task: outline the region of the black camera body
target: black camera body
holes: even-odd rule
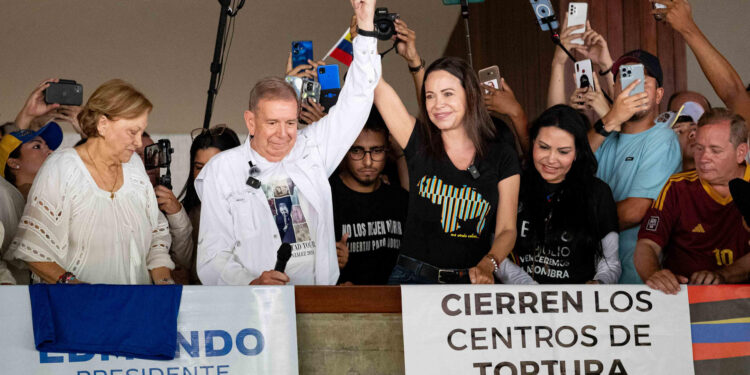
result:
[[[383,7],[384,8],[377,8],[375,12],[374,21],[375,30],[378,39],[386,41],[391,39],[395,33],[395,28],[394,21],[399,18],[398,13],[389,13],[387,8]]]
[[[73,80],[60,79],[59,82],[51,82],[48,88],[44,92],[44,101],[48,104],[55,104],[79,106],[82,104],[83,94],[82,86]]]
[[[171,190],[172,189],[170,165],[172,160],[171,155],[175,150],[171,147],[170,139],[160,139],[155,143],[146,147],[144,150],[144,164],[146,170],[157,168],[166,168],[165,174],[160,174],[158,181],[158,185],[164,186]]]

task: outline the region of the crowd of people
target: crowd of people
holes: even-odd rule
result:
[[[416,48],[416,33],[401,18],[395,21],[396,50],[412,75],[420,110],[412,115],[383,75],[374,31],[375,0],[351,0],[353,56],[336,104],[328,109],[299,95],[283,77],[263,78],[252,87],[244,119],[249,135],[244,142],[226,125],[192,131],[189,178],[179,194],[159,182],[159,170],[144,168],[144,148],[154,142],[146,131],[152,103],[131,84],[116,78],[100,85],[81,107],[45,103],[43,93],[55,79],[46,79],[33,90],[15,120],[0,126],[0,284],[59,283],[254,285],[351,285],[459,283],[556,284],[644,284],[667,293],[678,293],[681,284],[746,283],[750,274],[750,226],[743,214],[750,190],[748,126],[750,95],[735,70],[695,25],[687,0],[674,0],[655,10],[685,39],[726,108],[713,107],[700,93],[678,92],[670,96],[667,113],[658,112],[665,95],[661,61],[647,51],[635,50],[613,60],[605,39],[588,24],[583,34],[573,34],[582,26],[560,29],[560,45],[593,62],[595,84],[566,95],[566,84],[573,75],[564,68],[568,55],[557,47],[552,63],[546,110],[531,122],[505,79],[496,87],[485,85],[465,60],[447,56],[427,64]],[[642,64],[646,78],[624,85],[617,81],[620,66]],[[285,74],[315,80],[319,60],[292,68],[290,58]],[[59,122],[69,122],[82,138],[74,148],[60,149],[63,134]],[[277,249],[290,244],[291,256],[283,270],[277,268]],[[644,91],[630,95],[639,83]]]

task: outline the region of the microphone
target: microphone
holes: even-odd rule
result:
[[[277,259],[274,270],[280,272],[284,272],[288,261],[291,257],[292,251],[291,244],[284,242],[286,243],[282,243],[277,252]]]
[[[260,173],[260,171],[259,167],[255,166],[252,161],[248,161],[250,168],[249,174],[250,174],[249,178],[246,180],[246,184],[251,187],[255,189],[257,189],[261,187],[261,181],[254,177],[255,176]]]
[[[473,164],[469,166],[467,170],[471,175],[471,177],[475,180],[479,179],[481,175],[477,167]]]

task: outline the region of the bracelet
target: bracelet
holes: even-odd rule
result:
[[[498,271],[499,269],[499,265],[495,257],[490,254],[485,255],[485,257],[489,259],[493,265],[494,269],[493,271]]]
[[[608,137],[612,132],[607,131],[604,129],[604,125],[602,119],[599,119],[594,125],[594,130],[599,134],[605,137]]]
[[[166,285],[164,284],[170,285],[174,285],[175,283],[173,279],[169,278],[164,278],[159,280],[154,284],[161,285]]]
[[[611,72],[612,67],[608,68],[607,70],[603,71],[599,71],[599,75],[602,76],[604,76]]]
[[[409,66],[407,65],[410,72],[413,73],[419,72],[421,70],[425,67],[425,61],[424,59],[420,59],[420,65],[416,67]]]
[[[59,276],[59,277],[56,283],[57,284],[68,284],[73,281],[77,280],[76,276],[70,272],[66,272]]]

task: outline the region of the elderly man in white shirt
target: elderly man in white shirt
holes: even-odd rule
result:
[[[333,173],[364,126],[373,102],[374,89],[380,79],[381,65],[376,38],[360,34],[353,41],[354,56],[337,103],[323,119],[297,132],[299,104],[293,88],[280,79],[268,78],[257,83],[251,92],[249,110],[244,113],[245,122],[252,137],[239,147],[223,152],[211,159],[194,182],[202,203],[198,248],[197,271],[204,285],[279,285],[288,283],[306,285],[331,285],[336,283],[339,273],[335,246],[331,191],[327,179]],[[359,28],[365,32],[374,30],[373,24],[375,0],[350,0],[355,12]],[[277,257],[277,250],[282,243],[291,243],[293,252],[284,273],[273,270]]]

